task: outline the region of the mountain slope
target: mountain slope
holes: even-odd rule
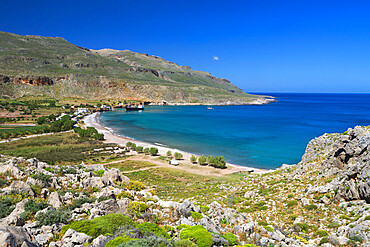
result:
[[[255,102],[265,103],[271,100],[264,97],[247,94],[232,84],[228,80],[217,78],[206,72],[196,71],[186,66],[181,66],[158,57],[132,52],[127,50],[121,51],[108,49],[98,50],[92,50],[74,45],[62,38],[57,38],[34,36],[29,35],[23,36],[4,32],[0,32],[0,84],[1,94],[13,97],[18,97],[28,94],[41,94],[59,98],[64,97],[80,97],[88,99],[107,99],[111,98],[130,99],[136,99],[157,102],[163,101],[181,103],[207,103],[218,104],[235,103],[239,104]]]

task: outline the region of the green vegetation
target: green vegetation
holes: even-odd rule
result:
[[[238,245],[239,243],[239,239],[233,234],[228,232],[224,234],[223,233],[223,238],[224,236],[225,240],[227,240],[229,245],[232,246]]]
[[[22,195],[1,195],[0,198],[0,218],[3,218],[7,216],[12,212],[15,207],[16,203],[20,202],[23,198]]]
[[[117,199],[128,198],[132,200],[134,199],[133,195],[130,193],[126,191],[123,191],[117,195]]]
[[[203,155],[198,158],[198,163],[199,165],[203,165],[207,164],[207,158]]]
[[[109,241],[105,246],[106,247],[116,247],[128,242],[131,240],[132,240],[132,238],[125,235],[121,236],[120,236]]]
[[[191,211],[193,212],[191,212],[192,218],[196,221],[198,221],[203,218],[203,215],[200,213]]]
[[[175,159],[178,160],[182,159],[183,157],[184,156],[180,153],[176,152],[174,154]]]
[[[138,216],[138,215],[147,211],[148,207],[145,203],[138,202],[134,201],[130,201],[127,207],[127,210],[130,215],[133,215]]]
[[[93,127],[88,127],[85,129],[79,128],[81,127],[76,127],[74,130],[75,134],[76,133],[81,137],[87,137],[92,138],[98,140],[104,140],[104,134],[99,134],[97,130]]]
[[[324,230],[319,230],[315,232],[315,236],[316,235],[320,237],[330,236],[328,235],[330,234],[326,231]]]
[[[48,162],[52,163],[59,162],[80,162],[85,160],[92,159],[101,155],[90,151],[90,150],[101,148],[107,146],[107,145],[93,139],[84,137],[84,138],[79,137],[75,134],[69,133],[62,133],[60,134],[55,134],[51,136],[43,136],[37,137],[1,144],[0,145],[0,153],[7,155],[18,156],[26,158],[36,158],[44,162]]]
[[[137,146],[135,149],[136,152],[141,153],[143,152],[143,147],[141,146]]]
[[[191,163],[194,163],[192,164],[196,163],[197,159],[195,155],[192,155],[190,158]]]
[[[206,230],[203,226],[196,225],[189,228],[182,230],[180,234],[180,238],[183,239],[188,239],[193,241],[200,247],[211,247],[213,243],[213,239],[211,233]]]
[[[152,146],[149,150],[150,155],[155,156],[158,154],[158,148],[153,147]]]
[[[62,227],[61,232],[62,237],[70,227],[76,231],[84,233],[94,238],[100,235],[108,235],[112,234],[117,231],[121,227],[126,227],[124,228],[132,227],[136,226],[135,222],[129,217],[121,214],[108,214],[108,215],[95,218],[91,220],[74,221]]]
[[[107,167],[113,168],[117,168],[121,170],[122,171],[129,171],[138,170],[143,168],[154,167],[155,165],[155,164],[145,161],[129,160],[127,160],[119,163],[115,163],[107,165]]]
[[[50,205],[47,202],[40,200],[31,199],[24,204],[24,209],[25,211],[21,214],[21,218],[25,219],[29,219],[33,216],[39,211],[44,209]]]
[[[38,214],[36,218],[34,218],[38,221],[38,225],[42,226],[45,225],[51,225],[57,223],[63,223],[65,224],[69,222],[71,218],[71,211],[67,209],[68,210],[63,209],[59,209],[55,210],[51,209],[43,213]]]
[[[142,182],[138,181],[135,181],[131,180],[127,186],[127,189],[131,190],[140,191],[144,189],[145,187],[145,186]]]
[[[170,239],[170,237],[168,233],[163,229],[156,224],[154,223],[147,222],[137,225],[137,228],[140,228],[144,233],[147,232],[151,232],[166,239]]]

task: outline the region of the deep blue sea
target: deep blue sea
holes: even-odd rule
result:
[[[143,112],[127,112],[123,109],[104,113],[99,117],[102,124],[113,129],[116,133],[146,142],[157,143],[189,152],[208,155],[223,155],[228,162],[236,164],[261,168],[275,168],[284,164],[294,164],[300,161],[307,145],[310,140],[325,133],[338,132],[343,132],[349,128],[358,125],[370,125],[370,94],[303,94],[263,93],[267,95],[275,96],[278,102],[259,106],[214,106],[214,110],[207,110],[207,106],[147,106]]]

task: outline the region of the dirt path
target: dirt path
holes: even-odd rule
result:
[[[217,169],[212,167],[206,166],[201,166],[197,164],[192,164],[185,160],[180,160],[178,166],[171,165],[165,161],[159,160],[157,156],[156,157],[148,156],[134,155],[130,157],[122,160],[118,160],[107,163],[93,164],[96,165],[107,165],[119,163],[126,161],[131,161],[129,160],[136,161],[147,162],[155,165],[156,166],[144,167],[139,169],[128,171],[123,171],[123,173],[130,173],[134,172],[147,170],[161,168],[167,168],[175,170],[179,170],[190,173],[199,175],[208,176],[214,176],[218,177],[230,174],[237,172],[246,172],[245,169],[238,170],[237,167],[231,167],[227,169]]]

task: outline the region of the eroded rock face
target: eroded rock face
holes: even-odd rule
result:
[[[297,165],[297,169],[293,172],[292,176],[294,177],[318,168],[321,177],[334,177],[333,181],[323,186],[314,187],[308,188],[309,192],[326,193],[330,191],[335,191],[335,202],[358,200],[365,200],[370,204],[370,128],[357,126],[353,129],[348,129],[344,134],[326,134],[311,141],[308,145],[301,162]]]
[[[23,76],[19,77],[16,77],[14,80],[15,83],[22,84],[32,85],[36,86],[53,85],[54,83],[52,79],[48,77],[42,76]]]
[[[11,226],[1,226],[0,224],[0,247],[14,247],[29,246],[36,247],[37,245],[31,238],[30,236],[25,229],[21,227]]]
[[[33,196],[35,195],[31,187],[26,183],[22,181],[13,181],[11,185],[10,186],[3,189],[3,191],[8,192],[14,191],[16,192],[30,194],[28,195]]]
[[[9,77],[4,75],[0,75],[0,83],[6,83],[10,82],[10,78]]]
[[[120,170],[116,168],[113,168],[106,171],[105,172],[103,176],[103,179],[109,179],[113,181],[128,183],[130,182],[130,179],[128,177],[124,176]]]

